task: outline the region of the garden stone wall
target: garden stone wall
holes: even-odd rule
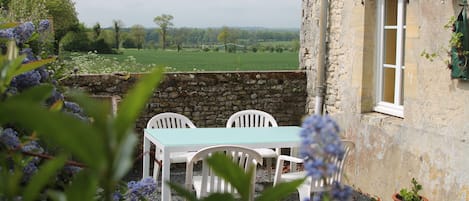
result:
[[[166,73],[163,80],[154,92],[146,107],[136,123],[136,133],[142,133],[147,121],[154,115],[164,112],[174,112],[183,114],[190,118],[197,127],[224,127],[229,116],[235,112],[246,109],[256,109],[266,111],[274,116],[279,125],[300,125],[305,114],[306,94],[306,74],[302,71],[284,71],[280,72],[202,72],[180,73]],[[103,74],[101,75],[76,75],[61,81],[61,85],[73,88],[78,88],[94,96],[101,97],[114,97],[113,101],[118,97],[125,98],[126,93],[143,74],[118,75],[114,74]]]

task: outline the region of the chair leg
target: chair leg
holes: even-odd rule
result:
[[[159,173],[161,168],[159,164],[160,163],[154,162],[153,177],[156,182],[159,176]]]
[[[272,181],[272,166],[273,162],[272,158],[266,158],[266,164],[267,172],[269,180],[269,182]]]
[[[311,187],[312,186],[303,184],[301,185],[297,188],[297,190],[299,194],[299,200],[302,201],[308,199],[306,200],[310,200],[311,192]]]

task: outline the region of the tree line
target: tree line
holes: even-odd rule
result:
[[[123,20],[113,20],[113,26],[104,28],[98,23],[91,27],[87,27],[78,20],[73,0],[0,0],[0,8],[8,14],[0,17],[1,21],[16,21],[20,22],[31,21],[36,24],[42,19],[50,19],[53,29],[50,38],[44,40],[41,51],[50,54],[57,54],[61,51],[77,51],[82,52],[95,51],[99,53],[119,53],[119,48],[155,49],[159,48],[164,49],[168,48],[175,49],[179,51],[185,48],[197,48],[207,51],[212,50],[216,51],[221,50],[231,52],[238,49],[255,51],[260,50],[277,51],[287,49],[294,51],[299,49],[299,29],[276,29],[249,27],[226,27],[205,28],[175,27],[171,21],[175,18],[167,13],[154,17],[155,28],[148,28],[138,24],[125,28]],[[278,42],[280,41],[289,43],[271,45],[264,42]],[[49,48],[44,50],[45,43],[49,43]]]
[[[99,23],[95,24],[92,28],[87,28],[83,26],[78,30],[70,34],[70,38],[66,37],[63,42],[65,50],[74,51],[89,51],[91,47],[102,53],[108,53],[117,51],[121,48],[154,49],[160,48],[164,50],[167,48],[175,49],[179,51],[185,48],[198,48],[206,51],[210,49],[217,50],[221,49],[225,51],[230,51],[234,48],[249,49],[253,50],[262,49],[263,42],[270,42],[287,41],[292,42],[286,45],[276,45],[276,47],[265,45],[264,49],[274,50],[278,50],[278,48],[296,50],[299,48],[299,29],[281,29],[229,27],[209,28],[196,28],[184,27],[178,28],[174,27],[172,22],[173,16],[166,14],[154,18],[154,23],[160,27],[154,28],[146,28],[142,25],[134,25],[130,27],[125,27],[122,21],[116,19],[113,23],[113,27],[101,28]]]

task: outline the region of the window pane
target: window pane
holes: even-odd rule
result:
[[[382,88],[383,94],[383,101],[391,103],[394,103],[394,99],[395,75],[395,69],[393,68],[384,68],[383,81],[383,90]]]
[[[385,59],[384,57],[385,64],[389,64],[394,65],[396,64],[396,45],[397,35],[396,37],[397,31],[393,29],[387,29],[389,30],[385,30],[385,37],[384,35],[385,41],[385,45],[384,49],[385,53]]]
[[[399,0],[388,0],[384,2],[386,2],[385,9],[385,25],[388,26],[397,25],[397,1]]]

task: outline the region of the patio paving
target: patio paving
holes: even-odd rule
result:
[[[265,188],[271,187],[273,183],[269,179],[266,169],[259,168],[256,173],[256,183],[255,190],[256,194],[260,194]],[[170,177],[172,181],[176,182],[182,185],[184,184],[185,176],[185,164],[171,164],[171,173]],[[372,201],[371,198],[357,191],[354,191],[352,197],[351,201]],[[161,181],[157,181],[157,192],[154,197],[149,200],[153,201],[160,201],[161,191]],[[133,170],[128,176],[127,179],[130,180],[139,180],[141,175],[142,174],[138,171]],[[282,201],[300,201],[297,192],[290,194],[286,199]],[[173,192],[172,195],[172,201],[181,201],[185,200]],[[140,170],[141,168],[137,169]],[[197,174],[197,172],[194,173]]]

